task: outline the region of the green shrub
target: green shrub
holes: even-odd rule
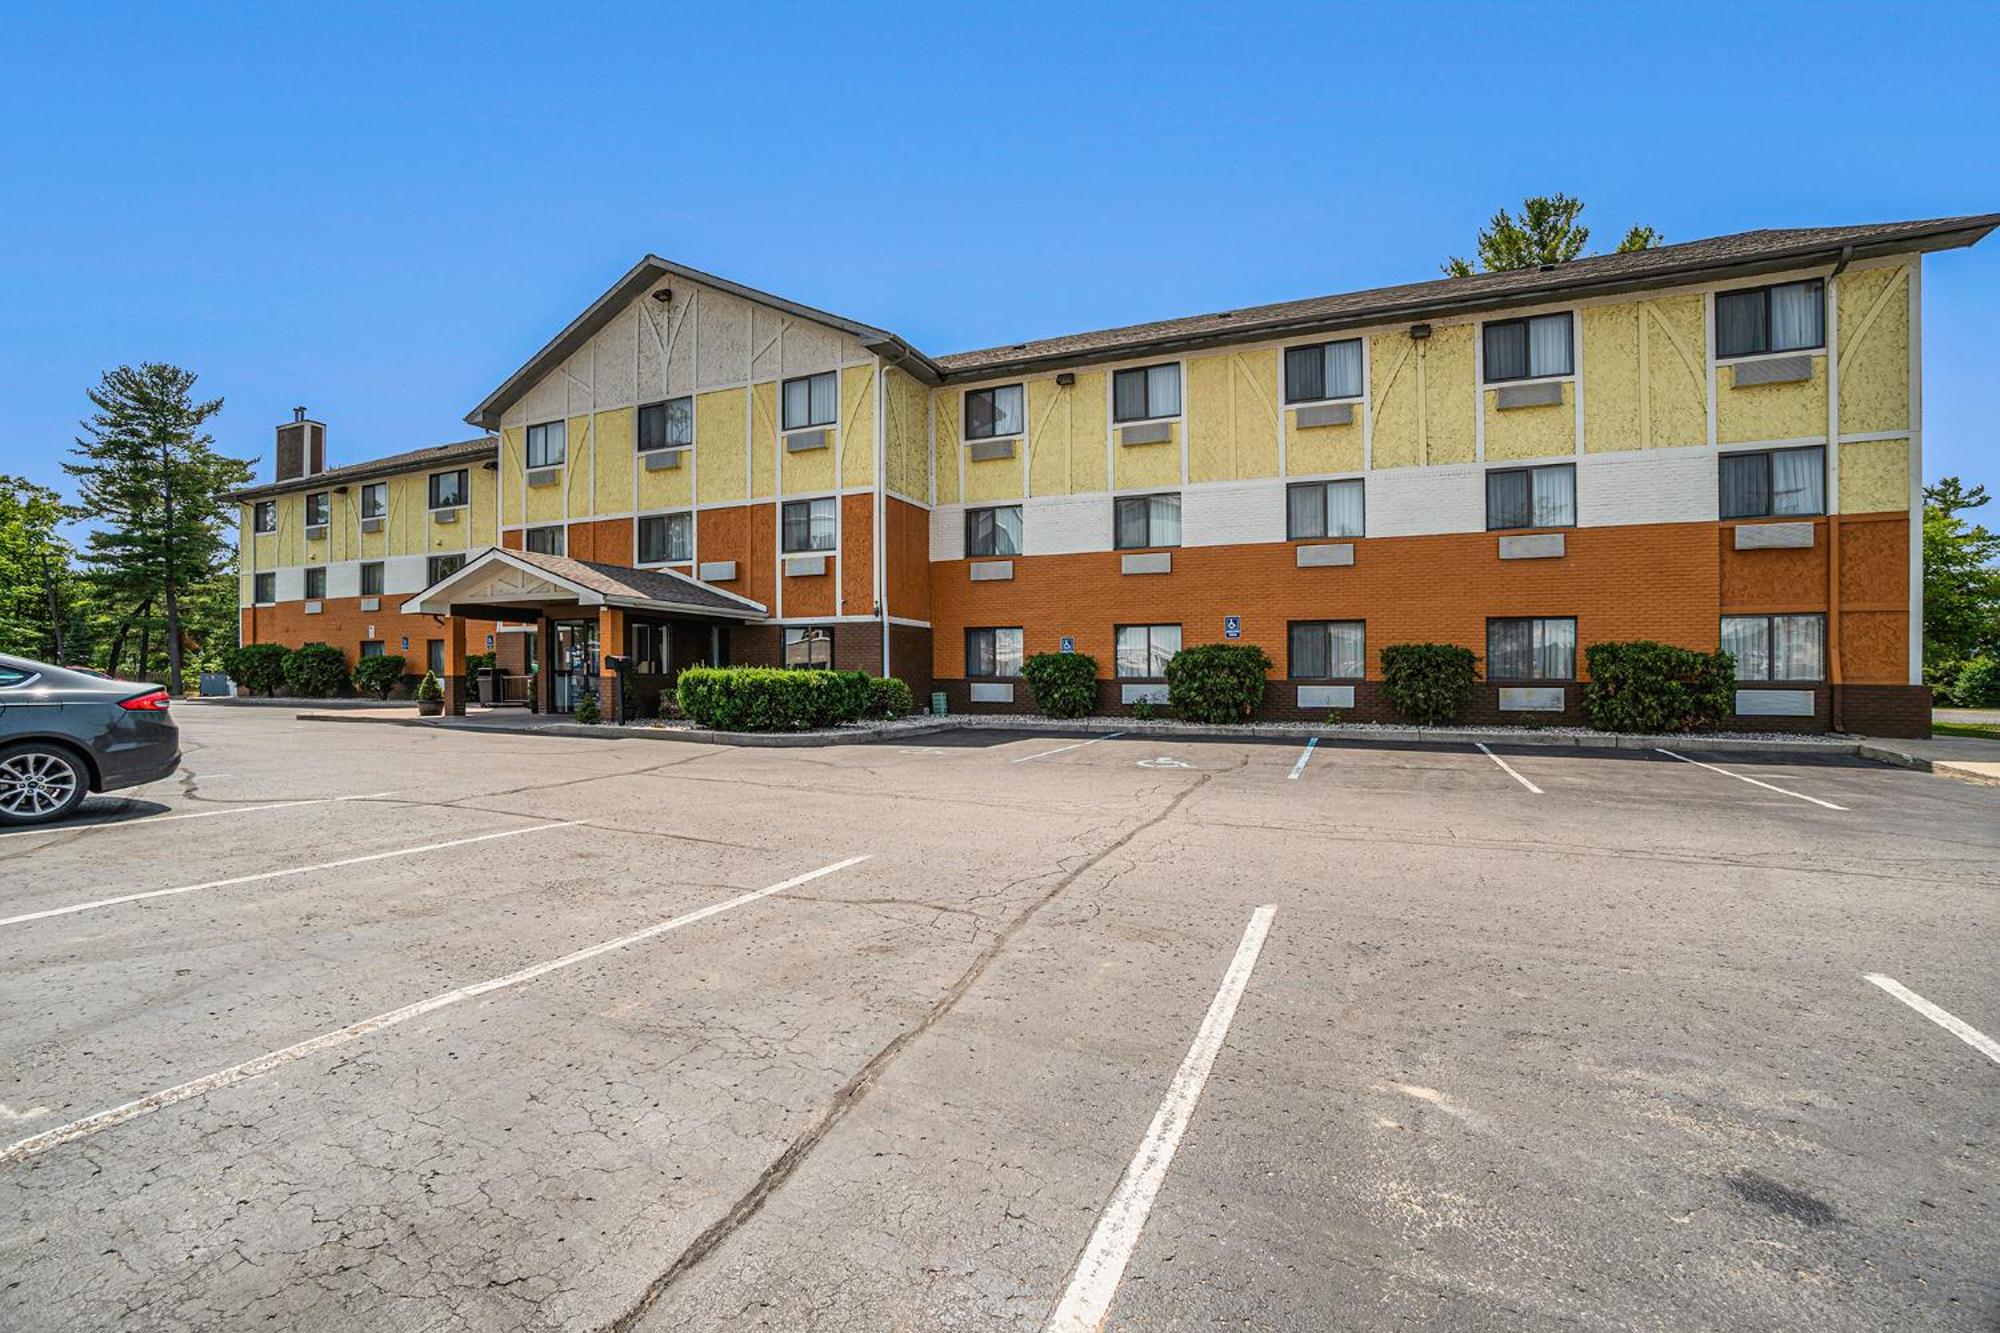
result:
[[[1156,709],[1153,699],[1149,696],[1141,696],[1132,703],[1131,707],[1132,715],[1136,720],[1145,721],[1152,721],[1156,715]]]
[[[405,658],[399,655],[379,655],[361,657],[353,670],[354,683],[358,689],[374,694],[385,700],[400,683],[404,674]]]
[[[573,713],[574,721],[583,724],[595,724],[601,721],[601,713],[596,688],[581,688],[576,698]]]
[[[1592,644],[1584,650],[1589,678],[1583,689],[1583,710],[1590,725],[1597,730],[1650,734],[1713,730],[1730,720],[1734,711],[1734,656],[1724,651],[1706,652],[1645,640]]]
[[[1263,698],[1272,661],[1260,646],[1223,643],[1185,648],[1173,655],[1165,669],[1170,704],[1181,719],[1207,724],[1234,724],[1248,719]]]
[[[469,653],[465,657],[465,672],[469,677],[480,670],[492,667],[496,661],[496,654],[492,652]]]
[[[350,684],[350,673],[345,657],[338,649],[323,643],[314,642],[302,645],[284,660],[283,673],[287,687],[294,696],[308,698],[328,697],[346,691]]]
[[[442,684],[436,673],[427,671],[417,687],[416,698],[421,701],[434,702],[441,702],[445,696]]]
[[[1956,706],[1968,708],[1985,708],[2000,707],[2000,657],[1981,657],[1965,662],[1957,674],[1950,699]]]
[[[1476,657],[1472,650],[1457,645],[1424,643],[1391,645],[1381,651],[1384,694],[1401,717],[1424,727],[1460,722],[1469,703],[1475,680]]]
[[[908,715],[915,711],[914,696],[906,683],[896,678],[874,678],[869,681],[869,698],[866,715],[874,718],[893,719]]]
[[[680,709],[698,725],[716,730],[739,731],[792,731],[831,727],[860,718],[868,707],[871,693],[870,678],[860,672],[744,667],[692,667],[679,674],[675,693]]]
[[[257,643],[230,649],[223,654],[223,669],[236,684],[253,692],[260,691],[268,696],[285,683],[285,662],[292,651],[281,644]]]
[[[1020,672],[1027,683],[1036,706],[1048,717],[1060,719],[1082,717],[1095,710],[1097,694],[1097,663],[1091,656],[1079,653],[1043,653],[1027,657]]]

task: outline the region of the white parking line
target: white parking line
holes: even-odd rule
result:
[[[1996,1063],[2000,1063],[2000,1042],[1975,1029],[1947,1011],[1909,990],[1893,978],[1879,974],[1865,974],[1863,978],[1897,1000],[1953,1034]]]
[[[20,1162],[48,1150],[207,1093],[250,1081],[285,1065],[470,998],[511,987],[698,922],[870,859],[865,855],[852,857],[763,888],[669,919],[632,934],[605,941],[507,975],[449,991],[358,1022],[185,1083],[180,1084],[16,1142],[0,1150],[0,1166]]]
[[[321,804],[378,799],[395,793],[388,791],[327,798],[311,798],[257,805],[210,810],[156,815],[127,820],[109,820],[85,824],[54,824],[0,833],[0,839],[22,837],[36,834],[77,833],[105,829],[137,827],[178,820],[198,819],[288,809]]]
[[[1125,734],[1121,730],[1088,740],[1017,758],[1010,761],[1017,764],[1051,756],[1116,738]]]
[[[1476,747],[1530,792],[1536,794],[1545,794],[1539,787],[1516,770],[1482,743],[1475,742]]]
[[[1274,905],[1256,908],[1222,983],[1166,1095],[1075,1266],[1069,1283],[1043,1328],[1062,1333],[1093,1333],[1102,1326],[1155,1200],[1226,1036],[1275,914]]]
[[[1794,791],[1754,778],[1724,769],[1715,765],[1692,759],[1667,749],[1655,747],[1659,753],[1747,783],[1761,788],[1809,802],[1827,809],[1843,811],[1847,808],[1822,799]]]
[[[1288,779],[1295,780],[1299,778],[1309,762],[1317,743],[1317,737],[1309,739],[1295,764],[1288,775]]]
[[[333,861],[169,888],[148,891],[43,910],[0,919],[0,928],[160,897],[180,895],[202,890],[235,886],[412,855],[576,825],[584,821],[560,821],[341,859]]]

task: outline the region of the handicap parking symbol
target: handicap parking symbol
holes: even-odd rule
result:
[[[1225,616],[1224,633],[1226,639],[1234,640],[1240,638],[1241,630],[1241,617],[1235,615]]]

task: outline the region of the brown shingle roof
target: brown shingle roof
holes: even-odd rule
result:
[[[1628,253],[1586,257],[1555,266],[1440,279],[1061,336],[933,358],[949,381],[963,381],[1003,372],[1255,339],[1259,337],[1525,305],[1555,297],[1637,289],[1728,273],[1748,274],[1838,258],[1844,248],[1852,247],[1852,257],[1970,245],[2000,223],[2000,213],[1939,219],[1841,227],[1757,230]]]
[[[619,602],[644,601],[705,609],[740,618],[746,615],[761,616],[766,608],[757,603],[671,571],[643,569],[588,561],[522,550],[509,550],[504,554],[537,567],[556,577]]]
[[[233,492],[224,498],[236,502],[247,502],[300,491],[315,491],[398,473],[443,467],[452,463],[497,457],[497,437],[489,436],[433,446],[329,469],[311,476],[270,483]]]

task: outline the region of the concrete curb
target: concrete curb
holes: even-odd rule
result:
[[[195,696],[174,701],[177,707],[183,704],[222,707],[258,707],[336,709],[377,709],[398,704],[408,704],[414,708],[414,700],[383,700],[355,698],[316,698],[245,696]]]

